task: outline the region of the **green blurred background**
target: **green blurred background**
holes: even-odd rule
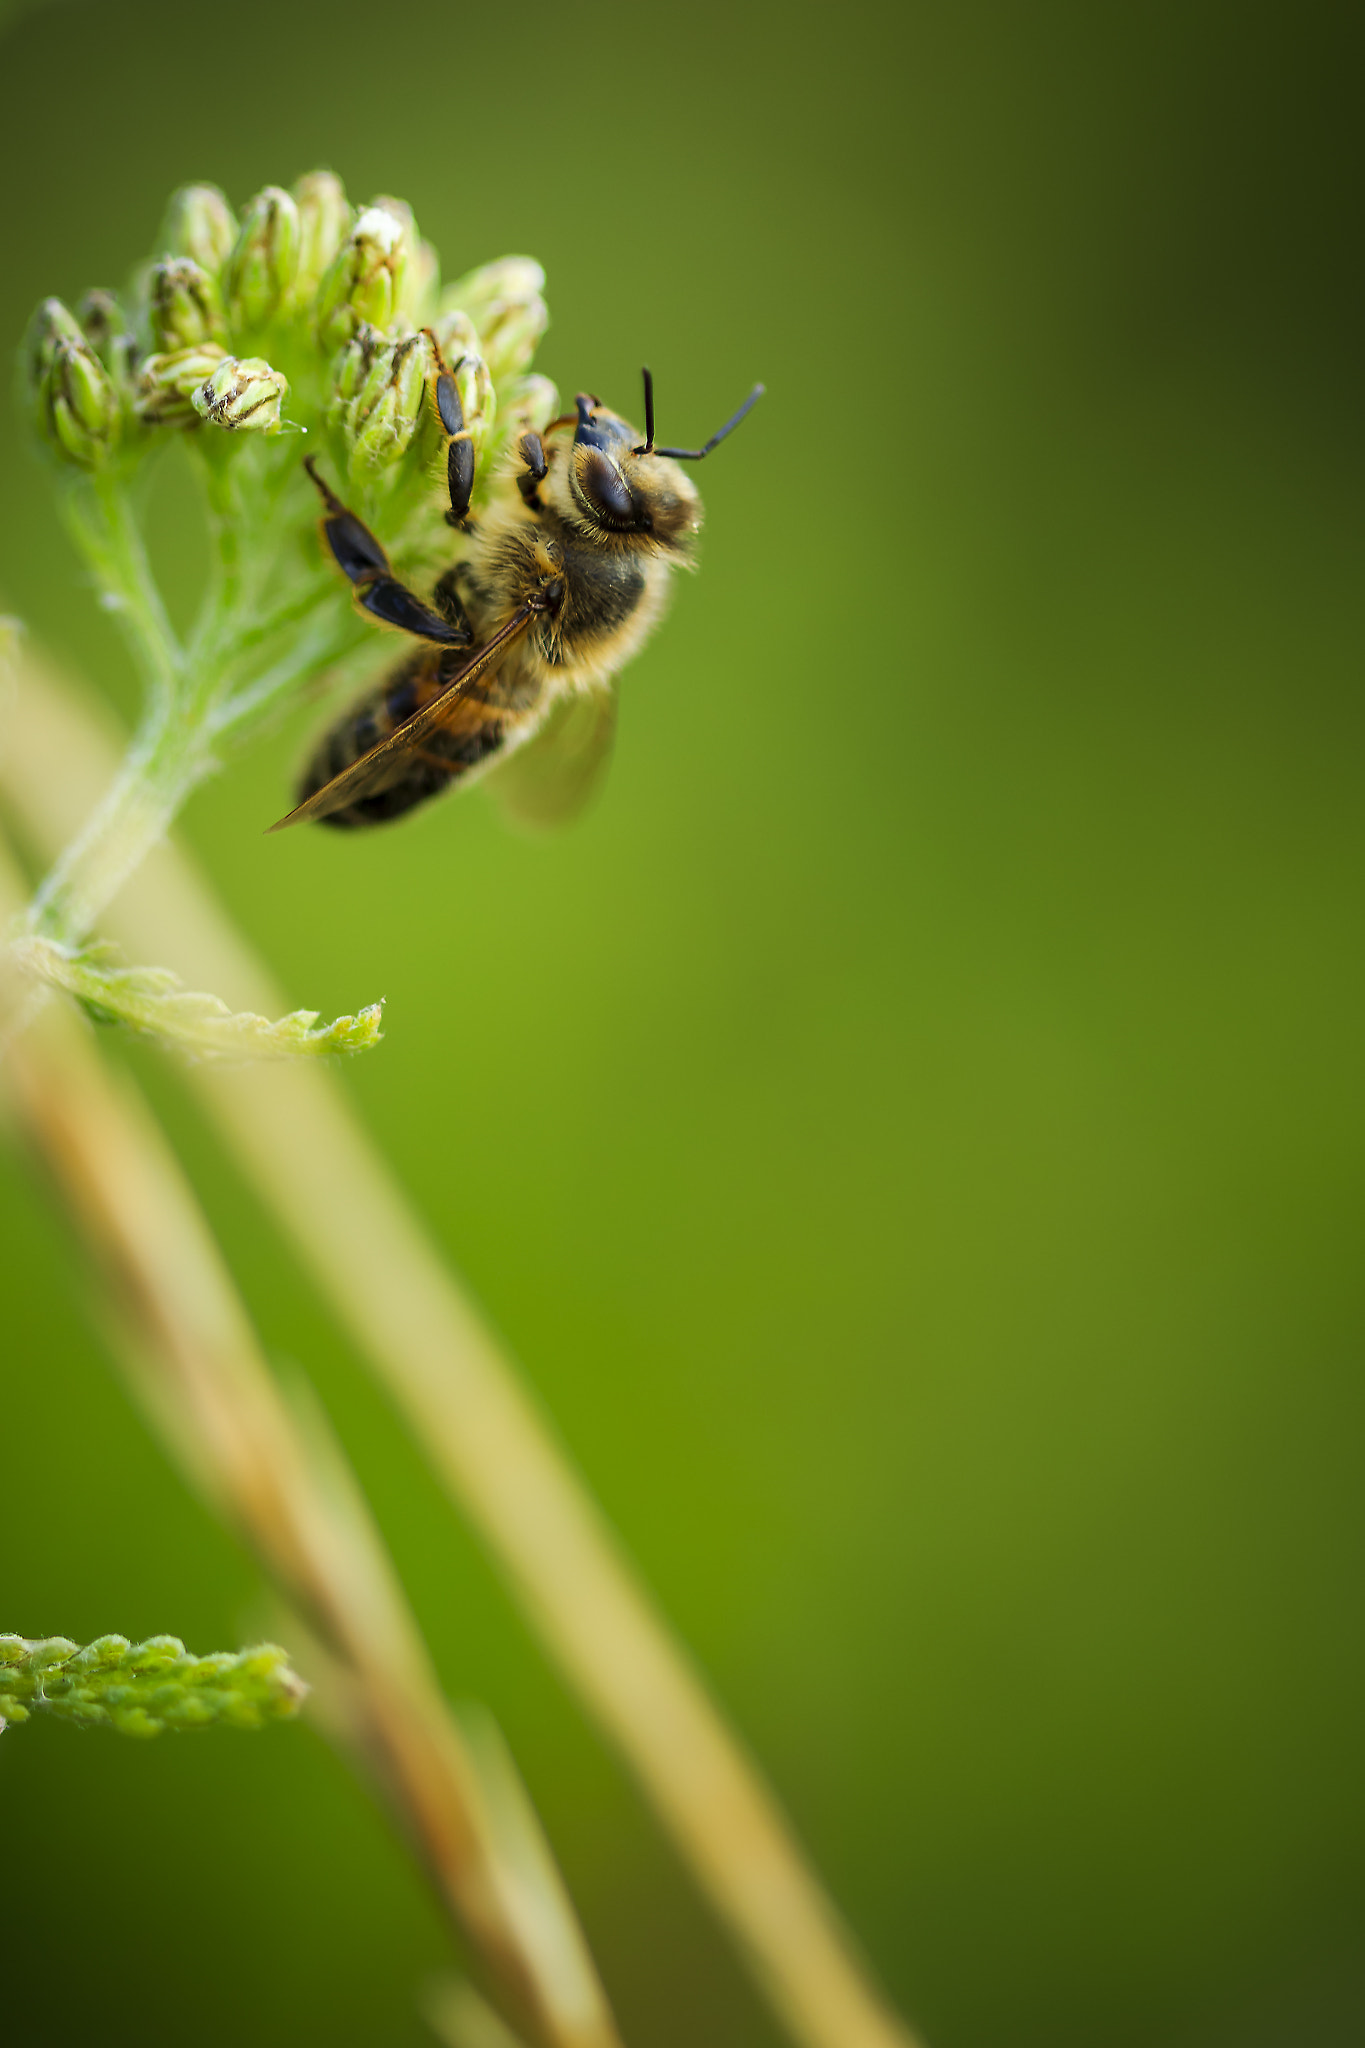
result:
[[[710,513],[703,571],[625,680],[620,751],[603,802],[560,840],[514,838],[475,795],[376,835],[267,838],[310,728],[302,717],[195,800],[183,829],[296,1001],[331,1013],[387,996],[387,1042],[344,1077],[777,1785],[885,1979],[937,2048],[1333,2048],[1365,2037],[1361,1396],[1361,303],[1357,9],[1321,6],[725,6],[175,5],[129,0],[21,12],[1,42],[4,346],[41,295],[119,281],[148,247],[172,185],[206,176],[234,198],[327,162],[356,195],[403,194],[452,273],[513,249],[544,260],[554,321],[542,366],[630,411],[648,358],[667,439],[705,435],[761,375],[770,397],[701,477]],[[6,2040],[415,2046],[411,1985],[448,1954],[441,1921],[383,1820],[309,1732],[134,1746],[37,1725],[0,1743],[0,1919]],[[454,1693],[482,1696],[502,1720],[553,1834],[634,2048],[770,2043],[776,2036],[671,1856],[163,1063],[130,1055],[184,1149],[273,1354],[304,1366],[342,1426]],[[108,1370],[85,1272],[38,1172],[1,1154],[6,1454],[0,1624],[28,1633],[173,1630],[204,1650],[249,1634],[257,1580],[147,1438]],[[0,601],[128,707],[129,678],[5,410]],[[159,524],[167,572],[187,605],[199,563],[169,498]]]

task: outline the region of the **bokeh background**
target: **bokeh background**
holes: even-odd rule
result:
[[[705,435],[761,374],[771,395],[701,478],[710,514],[703,570],[625,681],[620,749],[603,801],[562,839],[518,839],[473,795],[373,837],[264,836],[308,736],[303,716],[194,801],[183,830],[296,1001],[332,1013],[387,996],[387,1042],[344,1076],[781,1792],[882,1975],[937,2048],[1341,2048],[1365,2036],[1362,1650],[1361,527],[1360,11],[1330,6],[1000,4],[579,6],[66,3],[11,12],[0,45],[0,345],[11,350],[36,299],[120,280],[149,245],[171,186],[206,176],[234,198],[326,162],[356,195],[405,195],[450,272],[512,250],[544,260],[554,321],[542,365],[630,410],[648,358],[668,439]],[[308,1731],[134,1746],[38,1724],[0,1743],[0,1922],[6,2039],[416,2046],[412,1984],[448,1956],[442,1923],[380,1815]],[[452,1689],[493,1706],[540,1802],[635,2048],[776,2039],[705,1911],[388,1411],[159,1060],[130,1057],[180,1141],[273,1353],[305,1367],[344,1430]],[[175,1631],[202,1650],[249,1634],[257,1581],[145,1434],[107,1369],[86,1274],[38,1172],[0,1155],[5,1470],[0,1623],[28,1634]],[[7,409],[0,414],[0,602],[127,709],[128,676]],[[170,486],[157,529],[168,576],[187,607],[200,561]]]

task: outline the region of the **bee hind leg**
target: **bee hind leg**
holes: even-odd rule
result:
[[[325,509],[321,524],[323,537],[336,563],[354,587],[357,604],[378,621],[440,645],[470,645],[468,622],[457,622],[429,606],[393,575],[386,553],[369,528],[334,495],[309,456],[304,467],[323,498]]]

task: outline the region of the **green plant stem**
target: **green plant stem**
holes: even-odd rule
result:
[[[191,649],[197,663],[210,670],[224,644],[230,642],[243,603],[246,565],[244,539],[249,530],[234,450],[230,445],[212,445],[199,451],[198,467],[205,489],[213,567],[210,585]]]
[[[105,607],[115,616],[136,663],[146,696],[142,722],[117,775],[79,834],[63,852],[34,898],[27,918],[30,931],[71,947],[85,938],[109,900],[163,835],[192,789],[213,764],[195,743],[194,721],[186,717],[187,704],[198,697],[187,659],[167,618],[124,487],[118,475],[103,471],[72,483],[64,505],[72,535],[98,582]]]
[[[111,468],[71,481],[62,504],[68,526],[76,545],[97,579],[104,607],[114,615],[127,642],[148,695],[148,712],[171,705],[179,691],[186,658],[165,610],[121,476]]]
[[[123,883],[162,838],[194,787],[212,768],[212,758],[194,743],[195,737],[169,709],[150,714],[113,781],[83,829],[60,856],[34,898],[27,921],[32,933],[71,948],[87,937],[102,912]]]
[[[207,713],[203,730],[211,743],[239,739],[298,684],[313,678],[351,649],[355,638],[350,615],[344,612],[339,623],[335,617],[319,619],[298,635],[284,655],[249,681],[214,703]],[[335,598],[329,590],[312,599],[302,615],[319,604],[321,598]],[[334,602],[328,609],[335,612]]]
[[[213,574],[200,622],[187,649],[181,647],[169,623],[123,485],[117,476],[101,472],[72,484],[66,507],[71,530],[130,646],[145,689],[144,717],[113,783],[39,888],[28,913],[28,932],[70,949],[82,944],[121,885],[163,837],[196,787],[217,769],[219,743],[237,738],[297,685],[346,651],[357,635],[351,614],[332,603],[323,618],[309,619],[336,591],[321,568],[262,615],[259,591],[274,562],[250,557],[252,481],[241,476],[237,450],[214,450],[202,458],[214,555]],[[272,639],[295,627],[285,651],[262,668]]]

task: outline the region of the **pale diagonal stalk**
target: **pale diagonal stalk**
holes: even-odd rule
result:
[[[774,1799],[610,1534],[595,1504],[341,1096],[317,1072],[261,1068],[235,1074],[199,1068],[189,1076],[224,1139],[404,1414],[456,1503],[478,1528],[545,1643],[631,1767],[793,2037],[807,2048],[912,2048],[913,2036],[881,1995]],[[50,671],[25,664],[0,761],[0,785],[41,845],[58,842],[103,774],[109,751]],[[143,956],[173,959],[194,978],[267,1010],[281,999],[183,855],[166,846],[121,899],[118,922],[125,938]]]
[[[179,1462],[320,1632],[346,1683],[354,1748],[390,1796],[457,1922],[480,1952],[522,2026],[544,2048],[620,2048],[614,2023],[562,1885],[544,1884],[527,1910],[521,1836],[499,1825],[498,1780],[485,1787],[479,1760],[443,1700],[416,1623],[344,1458],[316,1407],[303,1428],[283,1400],[183,1171],[130,1085],[116,1085],[76,1017],[50,1009],[11,1047],[3,1070],[19,1108],[112,1290],[117,1351],[132,1386]],[[23,900],[18,880],[0,849],[0,914]]]

